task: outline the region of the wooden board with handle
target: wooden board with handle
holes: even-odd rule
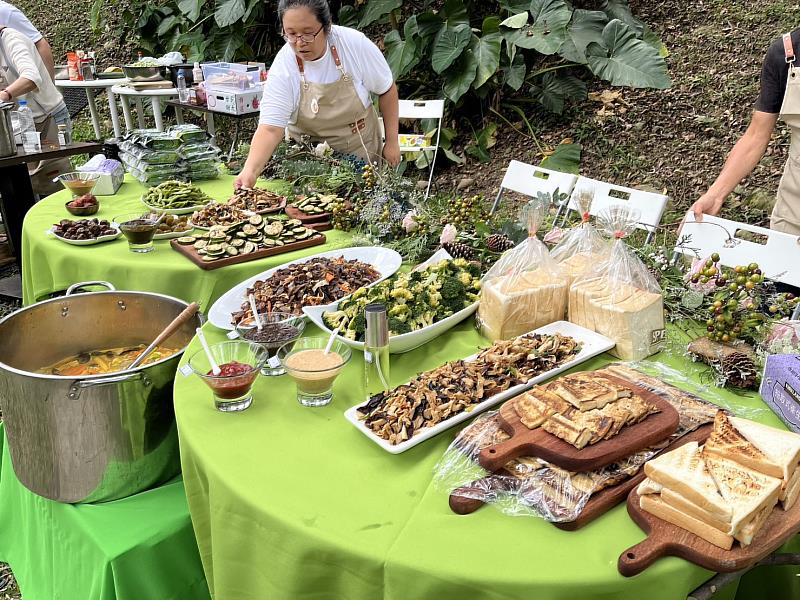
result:
[[[784,511],[778,504],[750,545],[742,547],[736,540],[731,550],[724,550],[686,530],[665,521],[643,510],[639,505],[639,496],[634,488],[628,496],[627,509],[630,516],[647,535],[645,540],[626,550],[618,558],[618,571],[627,578],[643,571],[661,557],[670,556],[678,557],[715,572],[735,572],[752,566],[769,555],[800,531],[800,502],[796,502],[789,511]]]
[[[174,238],[170,243],[173,249],[182,254],[203,270],[213,270],[226,266],[291,252],[323,244],[326,242],[326,236],[320,232],[311,237],[303,240],[287,243],[282,246],[276,246],[257,250],[248,254],[242,254],[213,261],[204,261],[202,257],[191,244],[182,245]]]
[[[631,490],[637,487],[646,476],[641,472],[614,486],[608,487],[592,495],[577,518],[572,521],[552,523],[557,527],[563,530],[572,531],[579,529],[606,513],[612,508],[625,500]],[[479,509],[485,502],[465,496],[470,486],[481,486],[482,490],[491,483],[485,478],[472,484],[455,489],[449,497],[449,504],[452,511],[462,515],[469,514]],[[670,451],[688,442],[695,441],[702,443],[707,439],[713,427],[711,424],[706,424],[681,437],[665,448],[663,452]]]
[[[309,214],[291,205],[285,207],[284,212],[292,219],[298,219],[305,225],[313,223],[329,221],[331,216],[331,212],[325,212],[317,214]]]
[[[633,383],[604,373],[603,378],[617,385],[627,387],[658,408],[660,412],[650,415],[639,423],[623,427],[617,435],[607,440],[579,449],[544,430],[540,427],[532,430],[522,423],[514,407],[515,398],[507,402],[500,408],[499,419],[502,429],[511,436],[509,440],[482,449],[479,455],[479,464],[488,471],[497,471],[512,459],[524,456],[534,456],[570,471],[592,471],[612,463],[619,459],[662,441],[677,430],[679,423],[679,413],[667,400]]]

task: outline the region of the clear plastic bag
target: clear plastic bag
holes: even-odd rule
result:
[[[197,161],[209,159],[218,159],[221,151],[215,146],[206,141],[207,142],[196,142],[184,144],[179,150],[180,156],[186,160]]]
[[[172,125],[168,130],[169,133],[180,140],[185,143],[189,143],[204,142],[208,140],[209,136],[207,132],[199,126],[191,124]]]
[[[566,312],[568,281],[557,264],[551,257],[547,247],[535,236],[549,208],[549,201],[539,198],[527,203],[521,212],[521,221],[529,233],[527,239],[508,251],[491,267],[482,280],[481,298],[476,320],[482,335],[492,341],[509,339],[531,331],[541,326],[563,319]]]
[[[660,286],[644,264],[625,244],[624,238],[635,229],[638,219],[638,212],[626,206],[613,206],[599,214],[598,223],[605,234],[614,239],[607,259],[574,281],[570,287],[569,296],[569,321],[588,328],[615,340],[616,345],[610,352],[623,360],[640,360],[661,350],[666,340],[663,309],[663,298]]]
[[[559,241],[550,252],[551,256],[561,267],[563,272],[569,279],[570,283],[592,269],[596,265],[606,260],[610,251],[610,244],[591,223],[589,210],[594,196],[593,191],[581,191],[577,196],[578,207],[581,217],[581,223],[563,233]]]
[[[488,473],[478,465],[477,458],[481,449],[508,439],[508,435],[500,428],[497,412],[484,413],[462,431],[448,448],[434,469],[434,485],[438,491],[491,504],[506,514],[514,516],[536,516],[551,522],[569,522],[578,518],[593,494],[622,482],[638,473],[646,461],[652,458],[674,441],[704,424],[713,422],[718,407],[690,393],[673,387],[643,373],[629,364],[618,363],[598,371],[632,380],[669,401],[680,414],[679,429],[666,440],[606,467],[590,472],[570,472],[533,457],[523,457],[509,462],[498,473]]]

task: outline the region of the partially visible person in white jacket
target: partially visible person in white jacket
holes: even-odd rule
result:
[[[31,22],[22,11],[15,6],[3,0],[0,0],[0,27],[8,27],[16,30],[22,33],[33,42],[47,69],[50,75],[51,79],[55,77],[55,69],[53,53],[48,41],[43,35]]]
[[[69,114],[63,99],[33,42],[21,32],[8,27],[0,27],[0,101],[4,102],[25,99],[32,112],[37,131],[41,132],[43,141],[58,142],[58,124],[65,124],[70,131],[71,125]],[[46,161],[29,167],[35,192],[41,195],[49,194],[59,190],[59,185],[52,185],[52,178],[59,173],[70,169],[69,160]]]

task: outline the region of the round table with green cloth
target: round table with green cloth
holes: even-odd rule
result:
[[[636,577],[625,578],[616,571],[618,554],[645,538],[621,505],[576,532],[563,531],[538,518],[509,517],[489,506],[463,517],[450,512],[447,495],[433,487],[433,468],[460,427],[456,427],[397,456],[385,452],[346,421],[341,413],[362,400],[362,353],[354,352],[353,359],[335,383],[333,403],[315,410],[298,405],[289,376],[261,378],[255,384],[253,406],[238,415],[215,411],[209,389],[196,376],[176,377],[174,397],[187,499],[209,589],[216,600],[303,598],[325,599],[432,598],[571,600],[616,598],[681,599],[714,574],[679,558],[663,558]],[[471,354],[487,343],[474,329],[470,319],[418,350],[391,357],[391,384],[400,385],[418,372]],[[800,582],[798,567],[775,567],[746,574],[738,587],[738,598],[799,598]],[[711,388],[704,395],[773,426],[781,423],[755,394],[739,395]],[[697,371],[687,360],[662,354],[655,358],[687,372]],[[224,333],[208,324],[204,328],[210,343],[224,340]],[[612,359],[606,354],[580,366],[581,370],[598,368]],[[785,547],[798,551],[797,537]],[[323,335],[311,325],[306,335]],[[728,587],[727,598],[737,592],[736,586]],[[195,339],[186,355],[200,347]]]
[[[62,219],[78,219],[68,213],[64,205],[70,198],[70,192],[65,190],[41,200],[27,214],[23,224],[22,273],[23,303],[27,305],[46,298],[52,293],[62,291],[74,283],[95,280],[109,281],[119,289],[156,292],[199,303],[205,312],[215,300],[239,282],[267,269],[301,257],[347,245],[350,236],[340,231],[325,232],[328,242],[324,245],[211,270],[202,269],[171,248],[169,240],[155,240],[156,251],[145,254],[131,253],[124,237],[105,243],[88,246],[73,246],[46,235],[46,230]],[[99,196],[100,209],[93,217],[111,220],[117,215],[144,209],[140,199],[147,188],[128,175],[115,196]],[[217,180],[197,182],[198,186],[217,201],[224,201],[232,194],[234,177],[222,176]],[[258,186],[281,191],[287,184],[282,181],[260,181]]]

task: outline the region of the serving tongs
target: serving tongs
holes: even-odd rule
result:
[[[184,324],[196,314],[200,307],[195,301],[186,308],[171,322],[164,328],[154,340],[131,364],[127,369],[133,369],[141,365],[146,358],[150,355],[155,348],[171,336]]]

